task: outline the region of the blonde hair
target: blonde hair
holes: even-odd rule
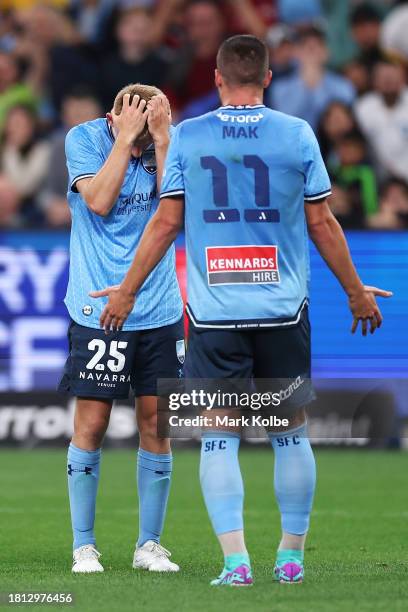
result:
[[[142,99],[148,102],[153,96],[159,95],[163,93],[160,89],[154,86],[146,85],[137,83],[135,84],[130,84],[122,88],[118,93],[115,98],[113,108],[115,114],[120,114],[123,106],[123,99],[125,95],[130,94],[130,103],[132,103],[134,96],[138,95]]]
[[[134,96],[138,96],[147,102],[153,97],[163,93],[158,87],[137,83],[135,84],[130,84],[122,88],[118,93],[115,98],[113,106],[113,111],[117,116],[121,113],[123,106],[123,99],[125,95],[129,94],[130,98],[129,102],[132,103]],[[149,132],[147,122],[142,132],[137,139],[137,144],[140,146],[147,146],[151,141],[151,137]]]

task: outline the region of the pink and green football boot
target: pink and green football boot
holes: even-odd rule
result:
[[[253,582],[252,574],[248,555],[238,554],[235,554],[225,557],[225,566],[219,577],[209,583],[213,586],[251,586]]]
[[[253,582],[251,568],[244,564],[239,566],[232,570],[227,570],[225,567],[219,577],[209,583],[213,586],[252,586]]]
[[[274,579],[282,584],[298,584],[302,582],[304,578],[303,551],[295,550],[280,550],[277,555],[277,560],[274,569]]]

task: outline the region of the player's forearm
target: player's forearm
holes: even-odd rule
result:
[[[363,290],[363,285],[354,266],[343,230],[334,216],[330,214],[323,220],[308,225],[309,234],[316,247],[328,266],[337,278],[345,291],[349,297],[353,296]]]
[[[162,142],[155,144],[155,150],[157,170],[157,176],[156,180],[157,184],[157,192],[160,193],[163,174],[165,163],[167,153],[169,144],[169,138]]]
[[[104,216],[108,215],[118,198],[128,166],[131,154],[131,144],[127,143],[125,139],[121,139],[119,135],[114,144],[112,150],[105,163],[96,175],[87,184],[83,196],[87,204],[92,211],[99,215]]]
[[[163,218],[159,210],[152,218],[145,230],[136,252],[134,259],[121,285],[122,289],[126,292],[135,295],[139,290],[149,275],[166,253],[170,246],[176,238],[180,228],[179,226]]]

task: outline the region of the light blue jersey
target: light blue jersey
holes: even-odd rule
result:
[[[330,181],[313,131],[305,121],[272,110],[262,105],[247,107],[224,107],[200,117],[183,122],[177,127],[169,149],[161,197],[184,196],[187,261],[188,314],[195,326],[205,328],[268,327],[296,324],[308,297],[309,258],[304,201],[317,202],[330,194]]]
[[[95,176],[110,154],[114,141],[112,133],[106,119],[98,119],[74,127],[68,134],[66,140],[66,155],[70,181],[68,195],[68,200],[72,216],[69,281],[65,302],[72,319],[80,325],[96,329],[100,327],[99,318],[108,299],[91,299],[87,292],[120,283],[128,270],[145,227],[158,205],[156,190],[156,167],[153,147],[146,150],[140,159],[131,159],[117,202],[106,217],[99,216],[90,210],[76,188],[76,182],[82,178]],[[175,268],[175,250],[173,245],[159,264],[152,272],[138,293],[137,304],[124,325],[123,330],[151,329],[171,324],[181,319],[183,308]]]

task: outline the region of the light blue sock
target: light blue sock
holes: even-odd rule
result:
[[[238,457],[240,439],[239,435],[231,433],[213,432],[204,435],[202,439],[200,467],[200,480],[203,494],[209,516],[216,535],[228,532],[243,529],[243,503],[244,495],[243,484]]]
[[[73,544],[74,550],[79,547],[88,544],[95,544],[94,528],[95,518],[96,499],[99,479],[99,469],[101,450],[89,451],[80,449],[76,447],[71,443],[68,450],[67,464],[68,484],[72,526],[74,539]]]
[[[137,475],[139,502],[139,531],[138,546],[142,546],[146,541],[151,540],[159,542],[163,528],[169,494],[172,470],[172,454],[156,454],[139,448],[138,454],[137,469]]]
[[[275,455],[274,482],[276,497],[281,514],[282,530],[288,533],[296,535],[303,535],[308,531],[316,481],[316,470],[313,452],[307,434],[307,426],[305,424],[297,428],[286,432],[269,434]]]

